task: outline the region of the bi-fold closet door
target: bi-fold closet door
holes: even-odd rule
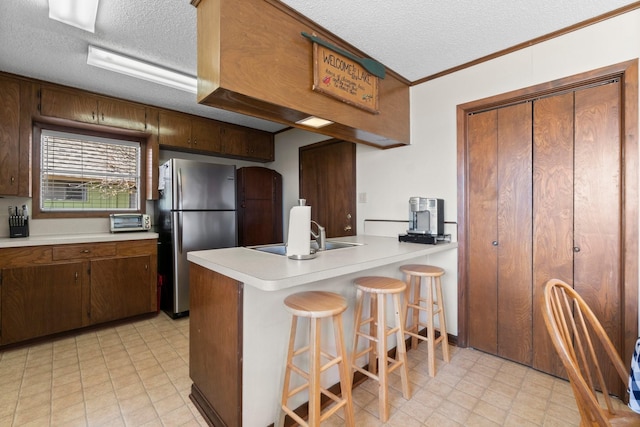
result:
[[[563,374],[541,317],[543,286],[549,278],[559,278],[573,285],[592,307],[621,353],[623,336],[621,269],[623,265],[621,227],[622,195],[620,119],[621,101],[620,84],[617,80],[473,114],[467,120],[469,169],[468,210],[468,305],[470,346],[558,375]]]

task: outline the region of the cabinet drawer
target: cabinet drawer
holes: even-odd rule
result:
[[[53,261],[75,259],[84,259],[109,256],[116,256],[116,243],[108,243],[106,244],[89,244],[67,245],[55,246],[53,249]]]

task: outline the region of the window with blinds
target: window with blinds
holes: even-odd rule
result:
[[[85,211],[139,211],[141,202],[140,188],[141,172],[141,144],[137,142],[100,137],[46,129],[42,129],[40,141],[40,210],[44,212]]]

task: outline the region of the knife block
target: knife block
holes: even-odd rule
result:
[[[28,217],[21,216],[17,215],[9,215],[9,226],[10,238],[27,237],[29,236],[29,222]]]

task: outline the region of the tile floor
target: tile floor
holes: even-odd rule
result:
[[[197,426],[206,424],[188,397],[191,383],[188,374],[188,318],[173,320],[163,314],[148,319],[138,320],[128,324],[83,332],[74,337],[67,337],[0,352],[0,426]],[[431,379],[427,374],[425,344],[420,344],[417,349],[409,351],[410,380],[412,384],[412,398],[406,401],[401,395],[399,374],[393,373],[391,396],[391,415],[387,425],[378,421],[376,382],[368,380],[353,391],[357,427],[380,426],[578,426],[579,417],[570,387],[567,382],[475,350],[452,348],[452,361],[446,365],[438,353],[438,375]],[[343,425],[340,415],[328,419],[327,425]]]

